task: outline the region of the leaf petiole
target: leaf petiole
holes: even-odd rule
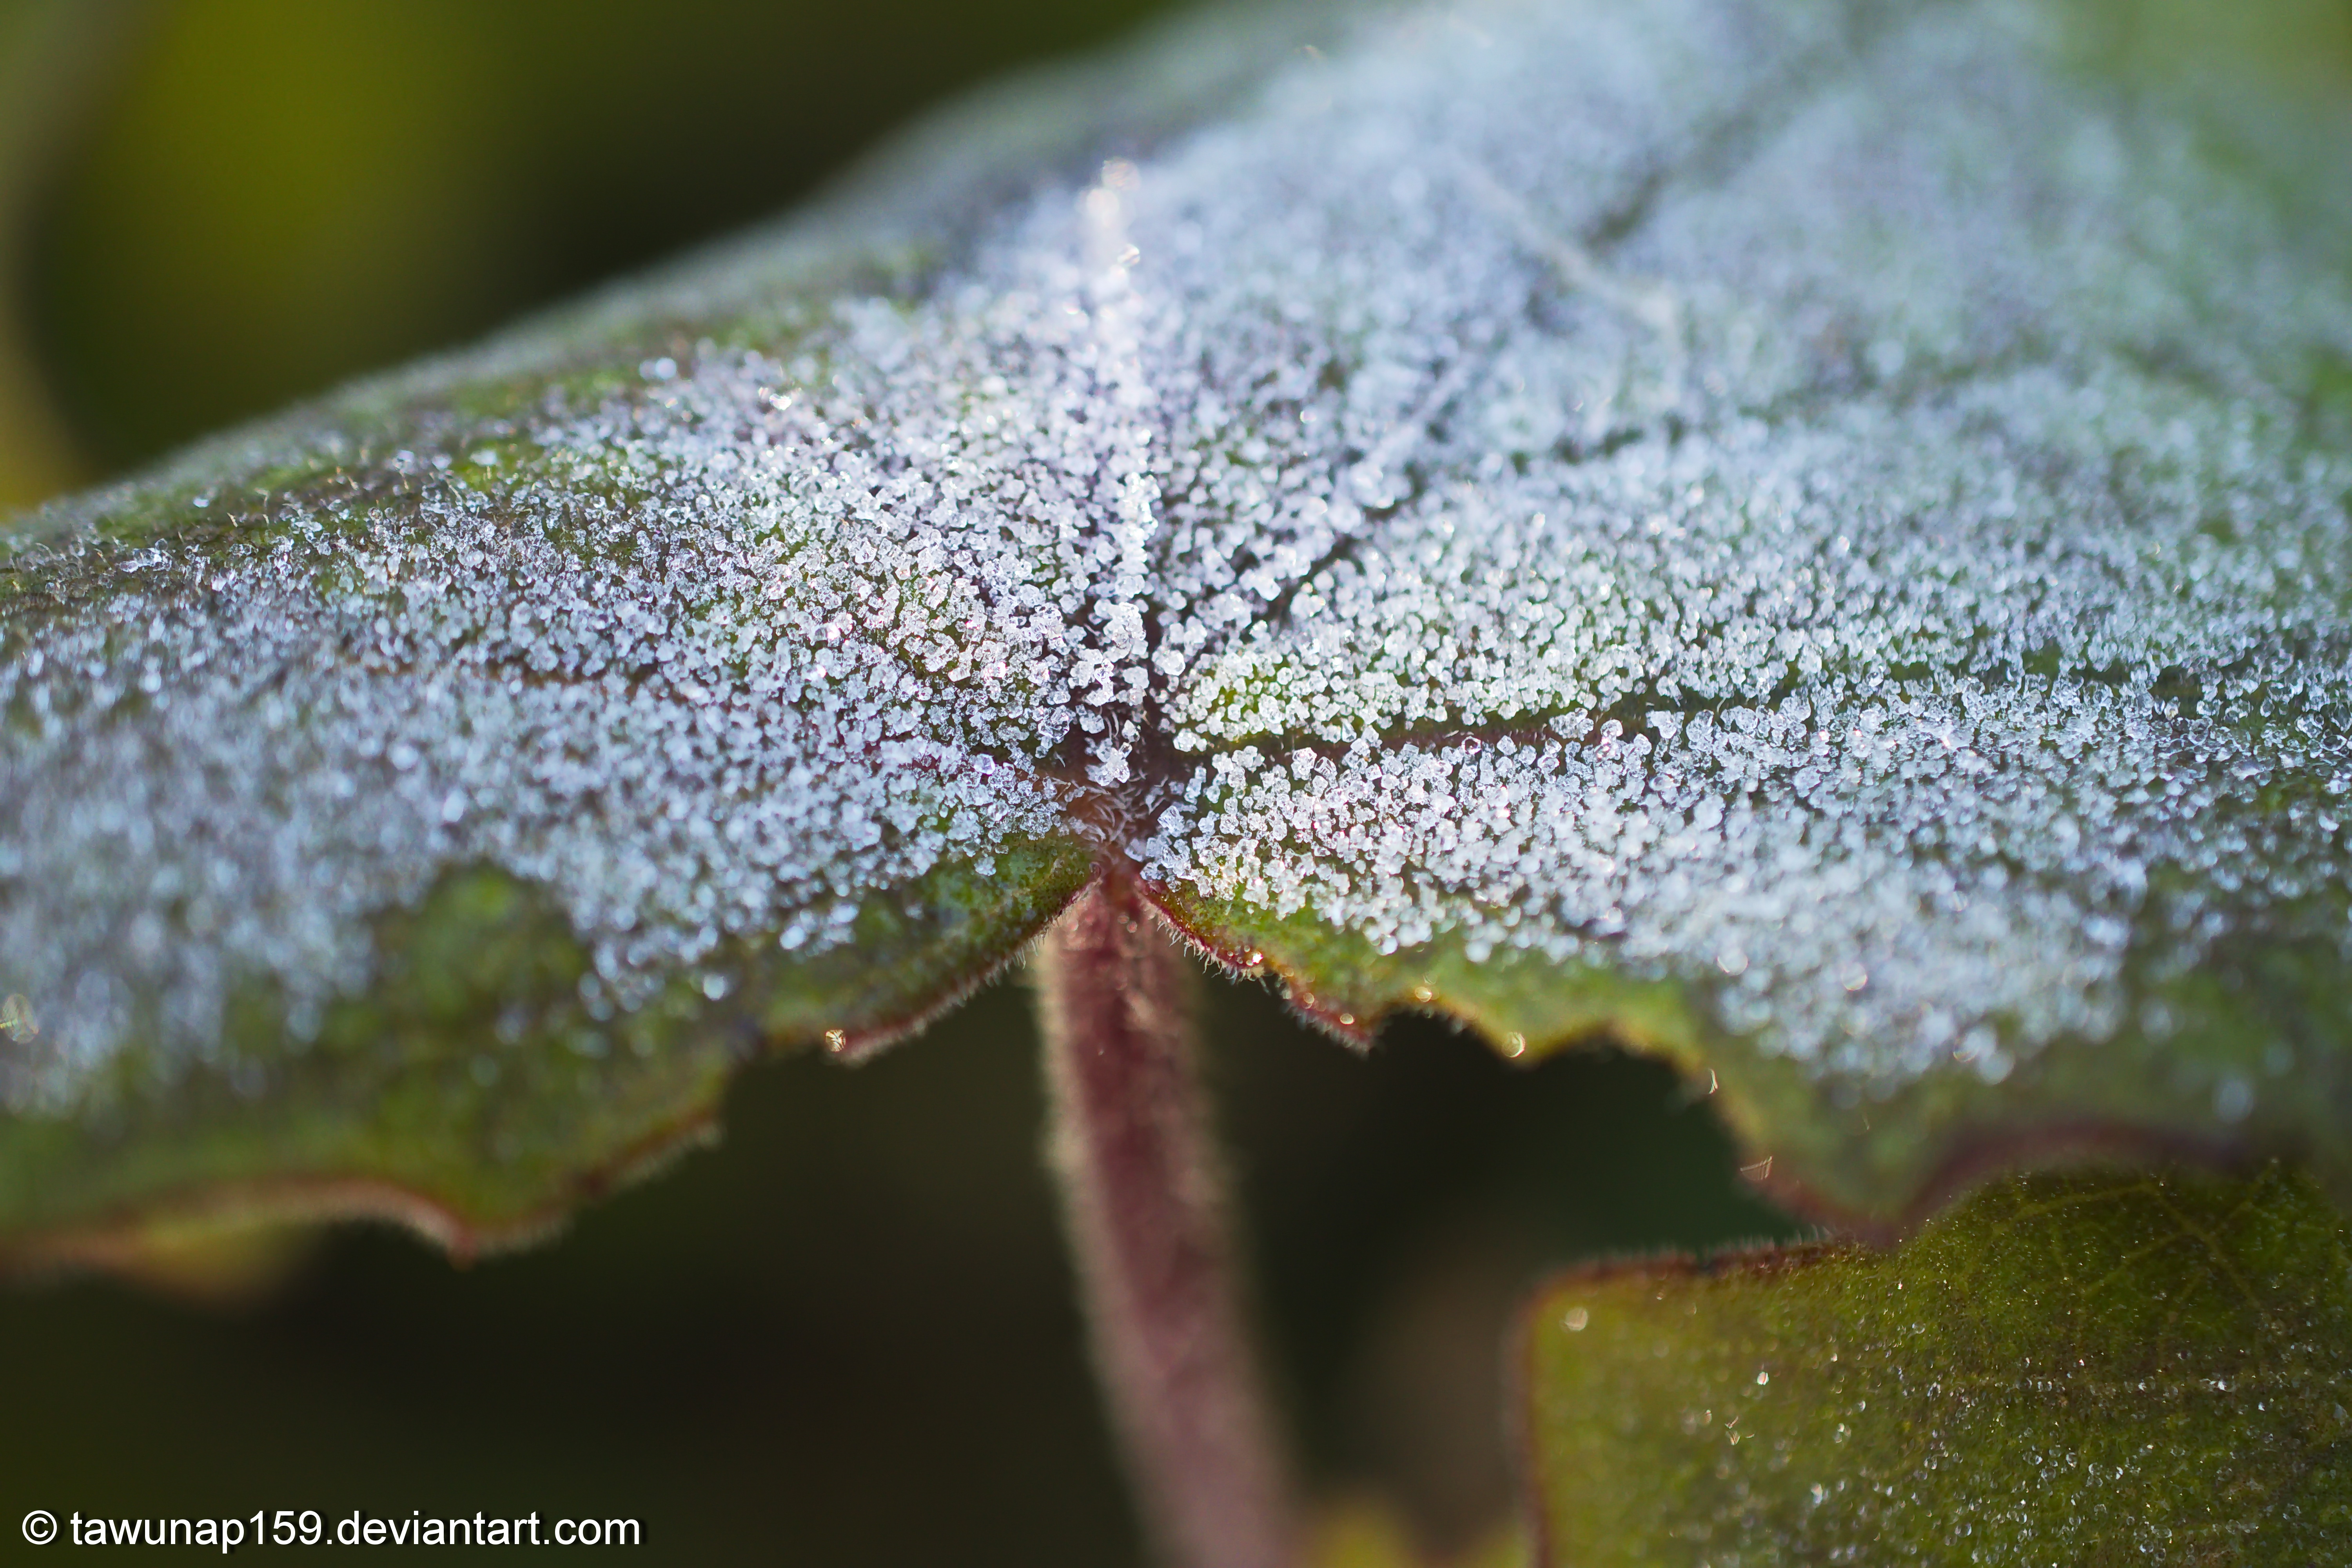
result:
[[[1282,1568],[1294,1561],[1297,1534],[1290,1481],[1244,1316],[1224,1196],[1197,1069],[1184,953],[1150,917],[1132,881],[1113,872],[1082,893],[1042,942],[1037,965],[1052,1120],[1051,1145],[1099,1373],[1148,1522],[1172,1568]]]

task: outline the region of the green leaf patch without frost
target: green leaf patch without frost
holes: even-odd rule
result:
[[[1526,1326],[1527,1407],[1545,1563],[1596,1568],[1627,1564],[1764,1568],[1818,1563],[2030,1565],[2145,1562],[2233,1567],[2341,1561],[2352,1525],[2352,1258],[2341,1213],[2306,1180],[2274,1167],[2256,1180],[2084,1174],[2013,1178],[1978,1193],[1892,1254],[1828,1244],[1693,1268],[1633,1268],[1563,1280],[1540,1294]]]

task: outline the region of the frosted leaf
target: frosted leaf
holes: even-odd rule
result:
[[[378,1186],[434,1205],[446,1229],[520,1225],[700,1113],[730,1062],[763,1042],[855,1044],[899,1030],[1014,952],[1095,866],[1129,875],[1210,949],[1284,974],[1300,1005],[1349,1033],[1401,1005],[1452,1010],[1524,1054],[1610,1028],[1712,1070],[1758,1153],[1849,1209],[1897,1210],[1958,1157],[2046,1131],[2303,1150],[2349,1180],[2345,1126],[2352,719],[2352,197],[2327,110],[2088,68],[2069,30],[2031,8],[1648,1],[1206,24],[1086,88],[941,134],[866,195],[776,234],[15,525],[0,580],[0,986],[38,1023],[0,1040],[0,1226],[70,1227],[226,1183]],[[1118,115],[1098,106],[1144,79],[1184,83]]]

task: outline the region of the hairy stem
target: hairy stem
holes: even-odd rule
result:
[[[1111,877],[1090,888],[1046,936],[1039,966],[1047,1071],[1053,1103],[1053,1152],[1091,1328],[1095,1358],[1148,1521],[1171,1568],[1287,1568],[1297,1542],[1288,1479],[1243,1316],[1236,1268],[1202,1091],[1196,1075],[1185,955],[1151,920],[1131,885]]]

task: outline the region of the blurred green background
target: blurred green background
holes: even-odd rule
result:
[[[830,1564],[1126,1564],[1139,1552],[1093,1394],[1041,1158],[1041,1105],[1025,994],[1003,984],[924,1037],[853,1071],[803,1057],[751,1071],[730,1100],[725,1142],[589,1211],[554,1245],[461,1269],[401,1234],[359,1227],[329,1235],[271,1292],[208,1305],[93,1279],[0,1289],[0,1535],[27,1509],[122,1514],[486,1510],[641,1518],[656,1561]],[[1160,8],[1148,0],[1045,0],[997,8],[903,0],[862,5],[281,0],[113,5],[0,0],[0,509],[119,471],[205,431],[429,349],[786,205],[924,106],[981,79],[1114,38]],[[1499,1342],[1511,1303],[1536,1273],[1580,1258],[1786,1231],[1739,1184],[1715,1121],[1657,1066],[1597,1053],[1519,1070],[1434,1024],[1400,1025],[1366,1058],[1302,1031],[1260,990],[1209,986],[1213,1066],[1286,1397],[1320,1489],[1383,1496],[1437,1549],[1489,1527],[1507,1495]]]

